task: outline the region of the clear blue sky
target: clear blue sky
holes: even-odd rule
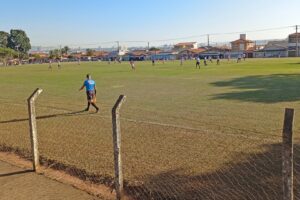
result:
[[[102,46],[108,46],[112,44],[100,44],[103,41],[152,40],[181,37],[211,33],[242,31],[286,26],[300,24],[300,0],[181,0],[10,0],[1,2],[0,21],[0,30],[8,31],[11,29],[22,29],[26,31],[31,39],[32,45],[53,46],[61,44],[64,45],[83,46],[86,44],[98,44]],[[287,37],[287,33],[295,31],[291,28],[288,29],[247,34],[249,39],[259,39],[280,38]],[[233,35],[212,36],[211,41],[227,41],[238,37],[238,33]],[[200,37],[186,40],[203,42],[206,38]],[[173,43],[178,41],[170,41],[166,43]],[[153,42],[154,45],[162,42]]]

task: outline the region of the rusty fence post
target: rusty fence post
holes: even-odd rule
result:
[[[30,134],[31,148],[33,156],[33,169],[36,173],[38,170],[40,165],[39,160],[38,141],[37,136],[36,119],[35,102],[37,98],[43,90],[38,88],[37,88],[27,100],[28,104],[29,122],[30,130]]]
[[[286,108],[285,111],[283,128],[282,137],[282,165],[283,185],[283,200],[292,200],[294,199],[293,192],[293,127],[294,109]]]
[[[121,133],[120,126],[119,111],[121,107],[121,106],[125,100],[126,96],[122,95],[120,95],[112,109],[112,124],[113,138],[114,158],[115,178],[115,185],[117,200],[121,199],[123,195],[123,176],[122,169],[121,150]]]

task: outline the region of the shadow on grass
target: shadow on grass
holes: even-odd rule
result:
[[[211,84],[218,87],[227,87],[235,89],[239,91],[218,94],[214,95],[212,99],[221,99],[236,100],[252,102],[270,103],[285,102],[289,102],[296,101],[300,100],[300,74],[274,74],[272,75],[266,75],[248,76],[234,79],[227,81],[220,81],[212,83]]]
[[[86,112],[84,111],[86,110],[82,110],[80,111],[70,112],[66,113],[56,114],[49,115],[37,116],[36,119],[45,119],[59,117],[63,117],[72,116],[82,113]],[[15,119],[3,121],[0,121],[0,124],[11,123],[18,122],[27,121],[30,119],[26,118],[21,118],[23,119]],[[89,114],[88,112],[87,114]]]
[[[7,173],[0,174],[0,178],[3,177],[11,176],[16,175],[24,174],[34,172],[33,170],[22,170],[24,171],[19,171]]]
[[[286,64],[295,65],[300,65],[300,62],[295,62],[297,63],[288,63]]]
[[[154,175],[145,177],[140,185],[132,185],[128,184],[126,187],[126,193],[134,199],[149,199],[153,200],[160,199],[172,200],[178,199],[182,200],[199,199],[230,200],[250,199],[263,200],[268,199],[277,200],[282,199],[282,179],[281,144],[278,143],[274,144],[263,145],[264,151],[260,153],[252,153],[244,155],[237,153],[236,158],[244,158],[240,161],[226,164],[219,170],[209,173],[205,173],[197,175],[189,175],[185,173],[183,169],[177,169]],[[295,145],[295,160],[299,162],[300,145]],[[300,173],[300,166],[298,162],[295,162],[295,171]],[[300,198],[300,190],[295,191],[296,199]],[[299,182],[295,181],[295,189],[300,187]],[[300,178],[298,173],[294,177]]]

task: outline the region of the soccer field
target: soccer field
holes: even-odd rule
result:
[[[187,199],[196,193],[204,198],[227,199],[242,199],[252,191],[256,199],[266,199],[270,193],[276,198],[281,195],[280,147],[284,108],[289,107],[295,109],[295,152],[299,152],[297,146],[300,125],[298,111],[300,107],[300,60],[295,58],[283,58],[279,59],[249,59],[240,63],[233,61],[222,60],[220,66],[213,62],[204,67],[202,61],[200,70],[195,68],[195,61],[186,61],[181,67],[179,61],[170,61],[152,66],[150,62],[136,62],[136,71],[132,71],[128,62],[110,65],[106,62],[70,63],[63,63],[62,68],[49,70],[47,64],[0,68],[0,144],[29,151],[28,119],[26,100],[37,86],[44,90],[37,101],[38,131],[41,155],[45,158],[101,176],[105,182],[113,177],[113,161],[111,127],[111,109],[119,94],[125,94],[127,98],[121,110],[122,148],[124,167],[124,176],[130,191],[141,190],[160,191],[156,193],[171,198],[176,194]],[[86,106],[86,93],[78,91],[88,72],[97,83],[97,104],[101,107],[98,114],[81,112]],[[189,190],[192,186],[194,193]]]
[[[198,128],[212,124],[226,125],[234,127],[253,128],[262,130],[274,127],[274,123],[281,125],[283,108],[290,107],[298,108],[300,97],[299,80],[300,64],[298,59],[250,59],[240,64],[224,61],[218,66],[214,63],[207,66],[202,65],[200,70],[195,68],[195,61],[186,61],[182,67],[178,61],[170,61],[165,64],[159,63],[155,66],[151,66],[150,62],[137,62],[137,71],[131,71],[129,63],[115,64],[109,65],[105,62],[84,63],[80,65],[68,63],[64,64],[61,70],[56,69],[48,70],[48,65],[33,65],[17,67],[0,68],[0,76],[1,100],[16,103],[23,103],[35,88],[39,87],[45,90],[38,101],[48,106],[76,111],[86,108],[85,93],[77,91],[83,82],[86,74],[90,73],[95,80],[98,88],[97,100],[102,109],[100,115],[110,116],[110,110],[119,94],[127,95],[127,101],[122,110],[122,117]]]

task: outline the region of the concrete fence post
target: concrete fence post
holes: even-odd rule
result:
[[[282,165],[283,185],[283,200],[292,200],[294,199],[293,192],[293,131],[293,127],[294,109],[286,108],[285,111],[283,128],[282,137]]]
[[[37,88],[27,100],[28,104],[29,122],[30,130],[31,148],[33,156],[33,169],[36,173],[38,170],[40,165],[39,160],[38,142],[37,137],[36,119],[35,102],[37,98],[43,90],[38,88]]]
[[[117,200],[121,199],[123,195],[123,176],[122,169],[121,150],[121,135],[120,126],[119,111],[121,107],[121,106],[125,100],[126,96],[122,95],[120,95],[112,109],[112,121],[113,137],[114,157],[115,178],[115,185]]]

